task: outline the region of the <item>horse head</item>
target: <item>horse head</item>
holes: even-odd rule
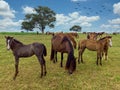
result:
[[[11,44],[13,40],[13,37],[7,36],[5,36],[6,40],[7,50],[10,50],[11,48]]]

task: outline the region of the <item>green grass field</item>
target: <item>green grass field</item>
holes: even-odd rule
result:
[[[62,68],[60,66],[60,53],[58,53],[58,61],[55,65],[51,60],[50,62],[51,38],[53,36],[47,35],[25,34],[21,34],[17,33],[18,34],[12,33],[1,33],[0,36],[0,90],[120,90],[120,42],[120,35],[113,35],[112,39],[113,43],[113,47],[109,48],[108,59],[107,61],[103,60],[103,62],[102,60],[103,66],[97,66],[95,62],[96,62],[96,52],[89,51],[86,49],[84,53],[83,57],[85,64],[78,64],[77,62],[77,67],[75,72],[71,75],[69,75],[65,69],[66,58],[67,56],[68,55],[64,54],[64,64],[63,62],[64,67]],[[47,48],[47,56],[45,57],[46,61],[47,69],[47,73],[46,77],[40,78],[40,66],[36,57],[34,56],[27,58],[20,58],[19,69],[19,73],[15,81],[13,79],[15,67],[14,69],[14,56],[12,55],[12,51],[7,51],[6,46],[5,37],[4,39],[5,34],[6,36],[8,35],[12,36],[25,44],[29,44],[33,42],[40,42],[45,44]],[[79,39],[76,39],[77,42],[82,39],[87,37],[81,33]],[[75,56],[78,57],[78,51],[76,48],[75,52]]]

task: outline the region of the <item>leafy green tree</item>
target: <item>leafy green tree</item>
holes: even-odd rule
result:
[[[72,26],[70,29],[70,31],[74,31],[81,32],[81,28],[82,29],[80,26],[76,25]]]
[[[25,30],[31,31],[35,28],[38,28],[43,34],[46,27],[47,26],[51,28],[54,28],[54,24],[56,20],[55,14],[56,16],[55,12],[50,9],[51,8],[39,6],[36,8],[34,8],[34,9],[36,13],[32,14],[26,14],[25,17],[24,22],[23,20],[22,24],[21,28],[23,29],[27,29]]]

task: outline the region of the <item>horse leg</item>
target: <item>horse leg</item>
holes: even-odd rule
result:
[[[41,79],[43,75],[43,66],[45,65],[45,61],[41,58],[43,57],[37,55],[37,57],[41,66],[41,77],[40,75]]]
[[[57,61],[57,51],[53,52],[55,53],[54,63],[58,62]]]
[[[105,51],[105,60],[109,59],[108,58],[108,51]]]
[[[44,71],[44,75],[45,77],[47,72],[46,69],[46,62],[44,58],[45,57],[42,57],[43,61]]]
[[[98,51],[97,54],[97,59],[96,63],[98,66],[98,62],[100,59],[100,64],[102,67],[102,55],[103,53]]]
[[[102,59],[103,61],[105,57],[104,54],[105,52],[103,50],[102,55]]]
[[[63,67],[63,53],[61,53],[61,62],[60,66]]]
[[[80,52],[81,61],[83,64],[83,53],[85,49],[86,48],[82,48]]]
[[[97,52],[97,58],[96,65],[98,65],[99,56],[99,52]]]
[[[55,57],[54,53],[55,55],[55,51],[53,50],[53,46],[51,46],[51,53],[50,60],[54,60],[52,61],[55,62],[54,57]]]
[[[80,65],[80,59],[83,64],[83,57],[82,56],[85,49],[86,48],[80,47],[80,49],[78,51],[78,62]]]
[[[80,64],[80,51],[78,49],[78,64]]]
[[[102,67],[102,55],[100,55],[100,64]]]
[[[19,59],[18,57],[15,57],[15,73],[13,79],[15,80],[19,71],[18,71]]]

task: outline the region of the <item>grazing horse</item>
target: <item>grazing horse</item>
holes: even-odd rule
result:
[[[67,53],[68,55],[66,65],[65,69],[66,68],[67,69],[69,74],[71,74],[75,71],[76,67],[76,58],[74,56],[74,52],[73,47],[69,39],[67,38],[69,37],[58,35],[54,35],[51,40],[51,55],[50,60],[55,60],[56,59],[56,55],[57,53],[55,52]]]
[[[58,33],[54,34],[57,35],[61,36],[62,38],[66,36],[71,42],[74,48],[76,49],[76,46],[77,44],[73,36],[70,35],[72,34],[64,33]],[[62,60],[63,62],[63,52],[61,52],[61,65],[59,66],[63,67]],[[53,61],[54,63],[57,62],[57,51],[55,55],[56,59]],[[54,35],[53,35],[53,36],[54,36]]]
[[[112,42],[111,38],[113,38],[111,36],[108,36],[104,37],[98,40],[99,41],[86,39],[80,41],[78,47],[78,63],[80,63],[80,59],[83,64],[83,60],[82,56],[85,49],[86,48],[89,50],[93,51],[97,51],[97,59],[96,63],[98,66],[98,60],[100,60],[100,65],[102,65],[102,64],[101,60],[104,52],[105,52],[107,56],[108,46],[112,46]]]
[[[55,33],[57,34],[53,34],[53,36],[56,35],[60,35],[62,37],[66,36],[72,43],[73,47],[76,49],[77,44],[72,34],[70,33]]]
[[[98,34],[94,32],[90,32],[89,34],[88,32],[87,39],[93,40],[97,40],[97,38]]]
[[[99,32],[98,35],[101,39],[102,37],[102,35],[106,32]]]
[[[71,33],[66,33],[64,34],[71,35],[76,38],[80,38],[79,37],[78,33],[74,32],[69,32]]]
[[[48,55],[47,54],[47,51],[45,45],[41,43],[36,43],[38,42],[27,45],[25,45],[19,41],[15,39],[14,38],[9,36],[5,36],[6,40],[7,48],[9,51],[11,49],[15,58],[15,74],[13,78],[15,80],[17,76],[18,72],[19,58],[24,57],[29,57],[33,55],[37,55],[35,56],[37,57],[39,62],[41,66],[41,79],[43,75],[46,75],[46,66],[44,56]]]

